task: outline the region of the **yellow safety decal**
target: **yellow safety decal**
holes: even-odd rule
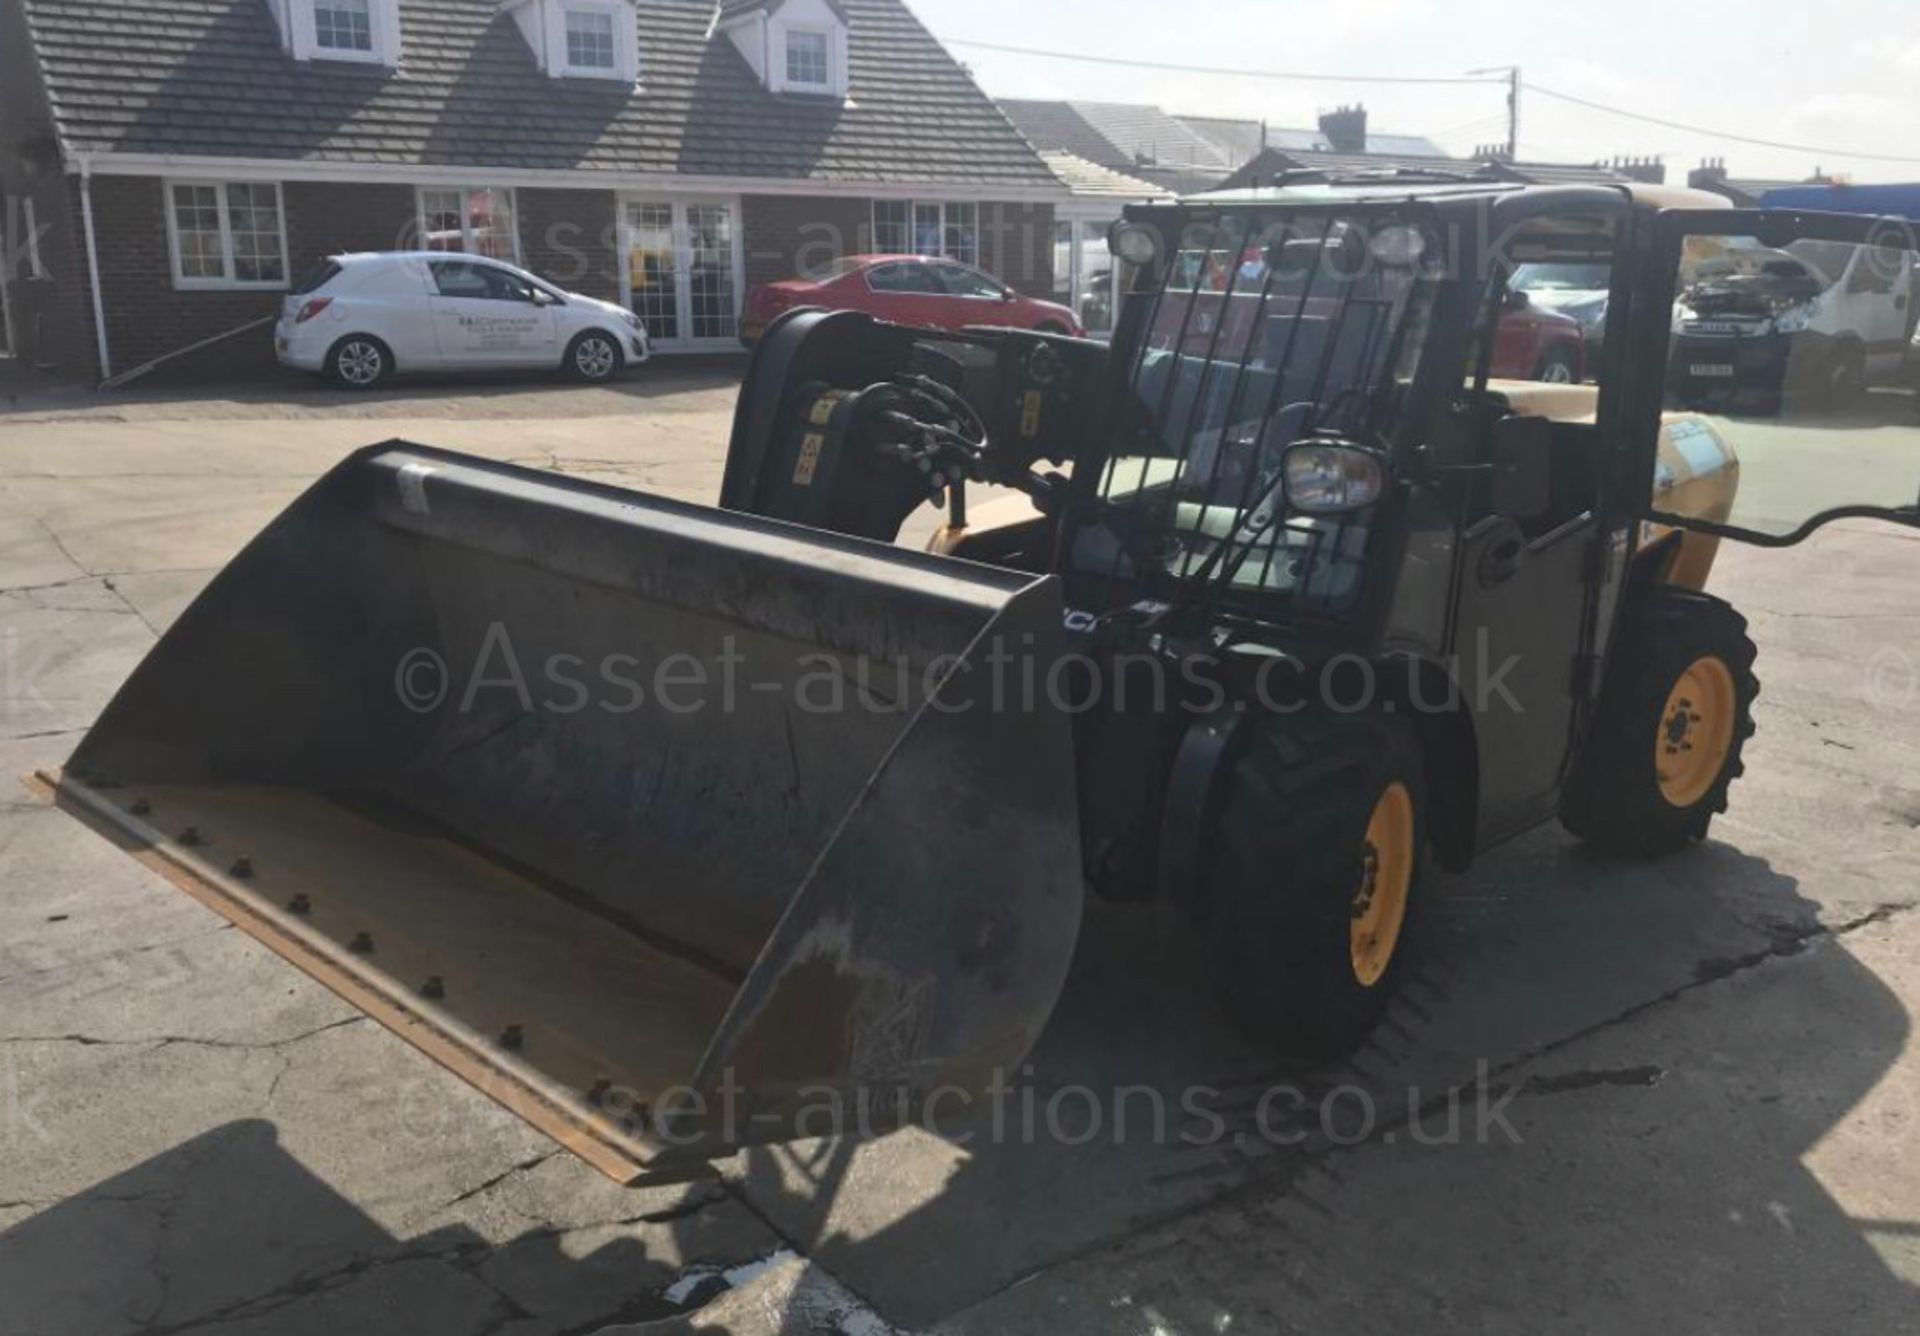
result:
[[[1040,390],[1030,390],[1025,393],[1020,429],[1021,435],[1028,438],[1036,436],[1039,432],[1044,400]]]
[[[795,484],[801,486],[810,486],[817,470],[825,439],[822,433],[814,432],[808,434],[803,438],[793,479]]]

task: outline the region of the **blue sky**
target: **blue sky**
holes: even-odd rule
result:
[[[1622,154],[1660,155],[1681,174],[1707,156],[1724,156],[1733,175],[1801,177],[1818,166],[1862,180],[1920,180],[1920,7],[1911,0],[1841,0],[1823,5],[1767,0],[1504,0],[1319,0],[1199,0],[1186,6],[1130,0],[1067,4],[1060,0],[908,0],[994,95],[1158,103],[1170,111],[1263,118],[1274,124],[1310,126],[1323,107],[1364,100],[1377,129],[1426,134],[1457,153],[1506,137],[1503,88],[1283,82],[1108,67],[1007,55],[967,47],[962,39],[1202,65],[1334,73],[1456,76],[1478,67],[1519,63],[1528,81],[1587,99],[1737,133],[1828,149],[1910,156],[1907,164],[1749,146],[1637,123],[1535,97],[1522,103],[1522,154],[1540,160],[1585,161]]]

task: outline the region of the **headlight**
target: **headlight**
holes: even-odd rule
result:
[[[1809,328],[1815,315],[1815,306],[1811,303],[1803,303],[1784,310],[1775,316],[1773,324],[1775,332],[1783,334],[1791,334],[1801,332]]]
[[[635,313],[629,310],[625,310],[622,314],[629,325],[634,329],[639,330],[643,328],[641,318]]]
[[[1315,514],[1336,514],[1362,509],[1377,503],[1386,490],[1386,469],[1377,455],[1358,446],[1338,443],[1324,444],[1310,442],[1293,445],[1283,459],[1287,501],[1297,510]]]

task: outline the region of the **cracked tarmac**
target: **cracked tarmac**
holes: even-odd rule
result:
[[[1712,842],[1664,864],[1633,865],[1590,857],[1556,829],[1535,832],[1436,887],[1422,970],[1376,1044],[1339,1072],[1278,1069],[1224,1029],[1205,1000],[1205,962],[1153,912],[1111,906],[1092,913],[1067,996],[1021,1084],[1044,1110],[1072,1091],[1143,1088],[1169,1108],[1205,1088],[1205,1112],[1118,1142],[1106,1129],[1076,1145],[905,1132],[863,1145],[824,1141],[737,1156],[711,1182],[629,1189],[607,1181],[99,840],[20,791],[0,800],[0,1334],[384,1332],[574,1336],[606,1331],[1081,1333],[1512,1331],[1920,1332],[1920,1081],[1909,1017],[1920,988],[1920,807],[1913,536],[1851,523],[1790,554],[1728,550],[1715,585],[1752,618],[1767,684],[1749,770]],[[687,370],[610,391],[440,384],[350,402],[300,389],[27,398],[0,420],[0,763],[13,774],[59,762],[126,673],[216,569],[310,479],[354,446],[397,435],[706,501],[717,488],[733,388],[725,372]]]

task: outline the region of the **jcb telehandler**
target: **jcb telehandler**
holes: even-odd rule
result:
[[[610,1173],[672,1173],[741,1143],[793,1135],[810,1100],[862,1090],[977,1091],[1023,1058],[1052,1011],[1075,944],[1084,894],[1177,900],[1212,943],[1223,994],[1239,1021],[1284,1051],[1337,1055],[1367,1034],[1402,972],[1425,859],[1463,870],[1488,846],[1554,817],[1597,847],[1651,856],[1702,838],[1739,772],[1757,684],[1743,618],[1701,590],[1720,538],[1737,537],[1734,452],[1718,426],[1663,404],[1676,300],[1707,236],[1894,246],[1872,220],[1725,211],[1690,193],[1404,177],[1315,181],[1131,210],[1112,237],[1123,307],[1112,346],[1029,332],[916,332],[850,313],[793,312],[766,334],[746,375],[718,510],[394,442],[351,456],[254,541],[182,616],[50,783],[63,804],[277,951]],[[1608,328],[1580,385],[1490,383],[1512,269],[1531,260],[1610,264]],[[927,555],[892,545],[913,512],[943,494],[953,512]],[[1912,494],[1816,515],[1783,543],[1842,513],[1917,522]],[[968,483],[1018,490],[967,515]]]

